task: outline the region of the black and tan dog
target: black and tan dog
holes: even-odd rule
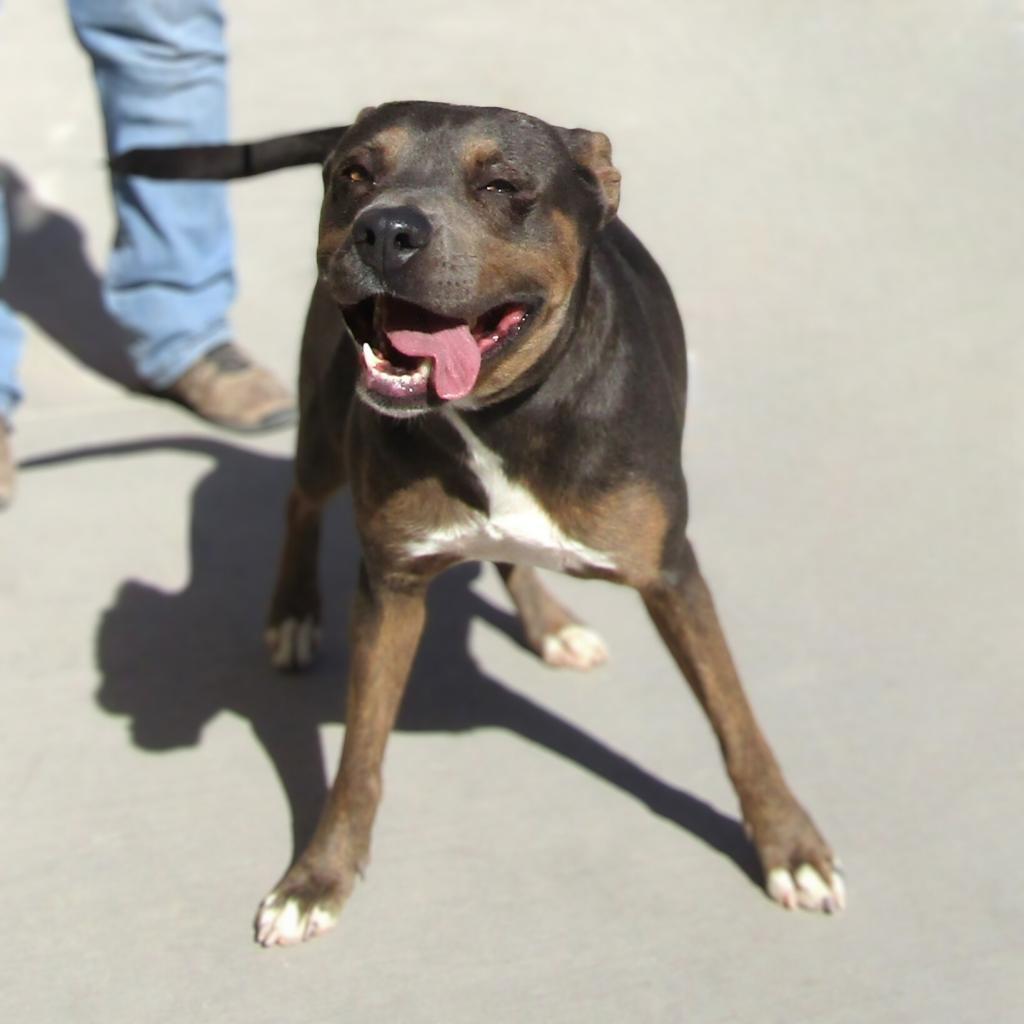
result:
[[[522,620],[527,641],[548,663],[584,669],[605,660],[603,642],[544,590],[534,567],[615,581],[635,588],[714,727],[772,898],[785,906],[833,912],[844,905],[844,887],[829,847],[789,789],[744,695],[687,533],[687,493],[680,465],[686,374],[683,330],[668,284],[647,251],[616,217],[620,182],[605,135],[581,130],[563,130],[517,112],[429,103],[395,103],[362,112],[354,125],[243,146],[136,152],[115,160],[115,170],[169,177],[233,177],[323,159],[325,184],[317,256],[320,271],[305,329],[301,367],[301,421],[287,532],[267,633],[273,661],[282,668],[301,668],[313,658],[320,624],[316,563],[321,512],[330,494],[349,482],[364,551],[352,621],[353,647],[341,767],[310,845],[259,907],[257,939],[266,946],[307,940],[332,926],[368,859],[372,826],[381,793],[381,762],[425,620],[425,595],[432,576],[467,559],[495,561]]]

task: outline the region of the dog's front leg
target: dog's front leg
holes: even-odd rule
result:
[[[728,772],[739,798],[744,822],[759,855],[770,896],[788,909],[797,906],[829,912],[843,908],[846,893],[831,850],[810,818],[792,794],[745,695],[719,623],[710,594],[688,541],[681,541],[680,550],[670,553],[658,578],[640,589],[646,606],[658,630],[687,679],[716,732]]]
[[[381,793],[381,770],[385,746],[400,704],[425,619],[425,583],[394,585],[371,577],[363,563],[352,618],[352,649],[344,741],[339,770],[310,845],[260,906],[256,921],[257,940],[264,946],[292,944],[311,938],[333,926],[345,901],[368,862],[372,827]]]

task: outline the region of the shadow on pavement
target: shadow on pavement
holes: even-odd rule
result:
[[[0,163],[0,201],[5,203],[10,236],[7,273],[0,282],[0,298],[16,312],[28,318],[84,366],[130,390],[143,390],[126,353],[132,336],[108,314],[103,302],[101,281],[86,254],[83,234],[79,226],[63,213],[45,206],[34,196],[24,179],[8,164]]]
[[[273,765],[288,798],[296,853],[305,846],[327,791],[319,726],[343,720],[347,645],[343,611],[355,580],[359,546],[347,496],[332,506],[322,554],[327,629],[318,668],[303,676],[282,676],[269,668],[260,641],[282,528],[284,499],[290,482],[290,462],[208,439],[173,437],[67,452],[25,463],[25,470],[82,459],[138,455],[164,450],[193,453],[213,461],[213,469],[197,484],[192,501],[190,542],[191,574],[185,590],[169,593],[134,579],[123,583],[103,616],[96,635],[96,659],[102,678],[96,700],[107,713],[129,717],[133,742],[144,751],[162,751],[199,744],[204,725],[224,711],[247,719]],[[469,564],[441,576],[431,590],[428,624],[398,722],[399,731],[459,732],[482,728],[504,728],[559,756],[630,795],[730,859],[758,885],[761,870],[738,822],[690,795],[667,784],[591,736],[488,675],[466,652],[470,619],[481,618],[521,642],[517,619],[483,600],[469,588],[481,569]]]

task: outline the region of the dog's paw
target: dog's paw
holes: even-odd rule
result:
[[[541,656],[546,663],[553,666],[587,670],[605,663],[608,659],[608,650],[602,638],[595,632],[586,626],[576,623],[570,623],[551,633],[546,634],[541,641]]]
[[[757,802],[745,806],[745,826],[759,854],[764,873],[766,891],[770,898],[788,910],[799,908],[820,913],[833,914],[845,909],[847,898],[842,870],[829,845],[808,814],[783,785],[770,794],[762,791]]]
[[[799,908],[829,914],[836,913],[846,908],[846,892],[840,865],[833,864],[831,870],[831,880],[827,881],[820,871],[808,863],[803,863],[794,870],[780,867],[769,870],[765,888],[772,899],[788,910]]]
[[[337,880],[305,872],[300,869],[289,873],[275,889],[262,901],[256,915],[255,926],[256,941],[262,946],[291,945],[310,940],[335,927],[347,894],[346,888]]]
[[[317,623],[311,616],[302,619],[288,618],[267,628],[265,638],[272,665],[280,671],[298,671],[309,667],[313,662],[319,647],[321,631]]]

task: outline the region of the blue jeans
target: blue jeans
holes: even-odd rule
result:
[[[8,419],[20,396],[17,384],[17,372],[23,338],[21,328],[8,306],[0,300],[0,419]],[[6,206],[2,195],[0,195],[0,281],[5,274],[7,263],[8,241]]]
[[[112,187],[118,226],[104,284],[104,298],[111,313],[131,334],[130,355],[140,378],[153,388],[164,388],[180,376],[201,356],[230,338],[227,311],[234,296],[233,247],[225,185],[220,184],[164,182],[114,175]],[[224,20],[218,0],[67,0],[77,37],[92,59],[110,155],[135,147],[222,142],[227,137],[227,95]],[[0,304],[0,416],[9,417],[19,398],[17,367],[23,334],[10,309]],[[0,202],[0,277],[5,271],[8,242],[5,210]]]

